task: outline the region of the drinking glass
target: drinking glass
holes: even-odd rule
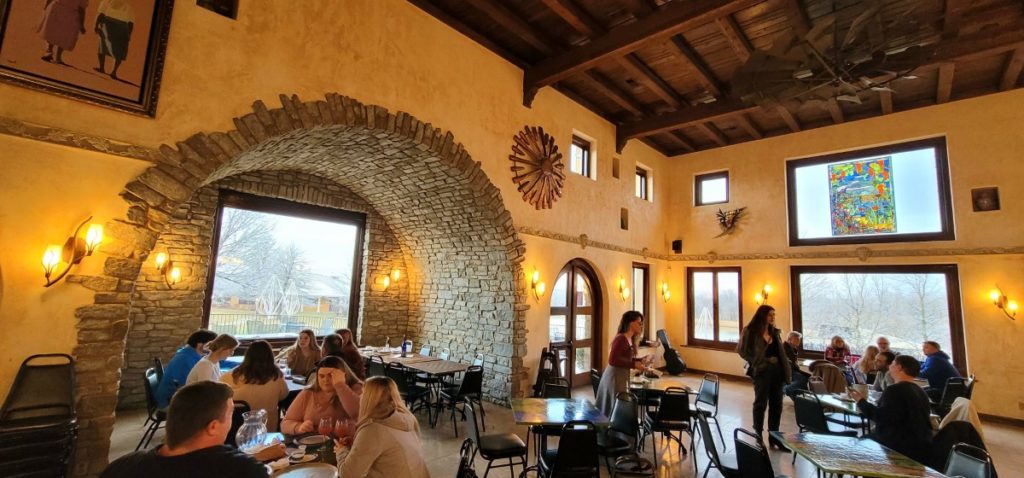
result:
[[[333,429],[333,421],[330,417],[326,417],[319,420],[318,433],[322,435],[330,437],[332,433]]]
[[[338,419],[335,424],[335,438],[339,439],[352,436],[354,431],[354,422],[349,419]]]

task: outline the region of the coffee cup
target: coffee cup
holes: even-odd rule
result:
[[[868,397],[868,385],[864,384],[855,384],[851,386],[852,389],[857,392],[862,396],[866,398]]]

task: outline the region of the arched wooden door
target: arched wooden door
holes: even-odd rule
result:
[[[589,372],[592,368],[600,369],[601,332],[601,293],[600,286],[593,268],[581,259],[573,259],[561,270],[552,289],[550,314],[549,337],[552,350],[559,359],[559,365],[562,376],[568,378],[573,385],[587,383],[589,379]]]

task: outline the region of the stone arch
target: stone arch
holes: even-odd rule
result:
[[[75,475],[96,475],[106,464],[135,283],[144,263],[179,206],[189,200],[198,189],[219,179],[249,171],[295,170],[334,181],[366,199],[389,223],[402,247],[420,268],[414,329],[424,341],[456,340],[465,344],[488,344],[487,393],[492,400],[503,401],[518,394],[524,375],[526,290],[521,278],[525,246],[517,236],[510,213],[505,208],[499,191],[451,132],[444,131],[403,112],[394,113],[332,92],[319,101],[302,101],[296,96],[280,95],[282,107],[270,109],[261,101],[254,102],[251,113],[234,118],[235,129],[226,132],[198,133],[172,146],[162,145],[159,161],[125,186],[120,195],[129,205],[125,218],[108,221],[101,251],[107,255],[102,275],[68,278],[96,291],[94,303],[77,309],[78,411],[81,429],[75,468]]]

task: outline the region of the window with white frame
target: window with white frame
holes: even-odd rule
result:
[[[636,168],[635,177],[635,195],[639,198],[648,201],[652,201],[651,190],[652,184],[650,170],[638,165]]]
[[[570,172],[578,174],[587,177],[592,177],[592,142],[577,135],[573,135],[570,150]]]

